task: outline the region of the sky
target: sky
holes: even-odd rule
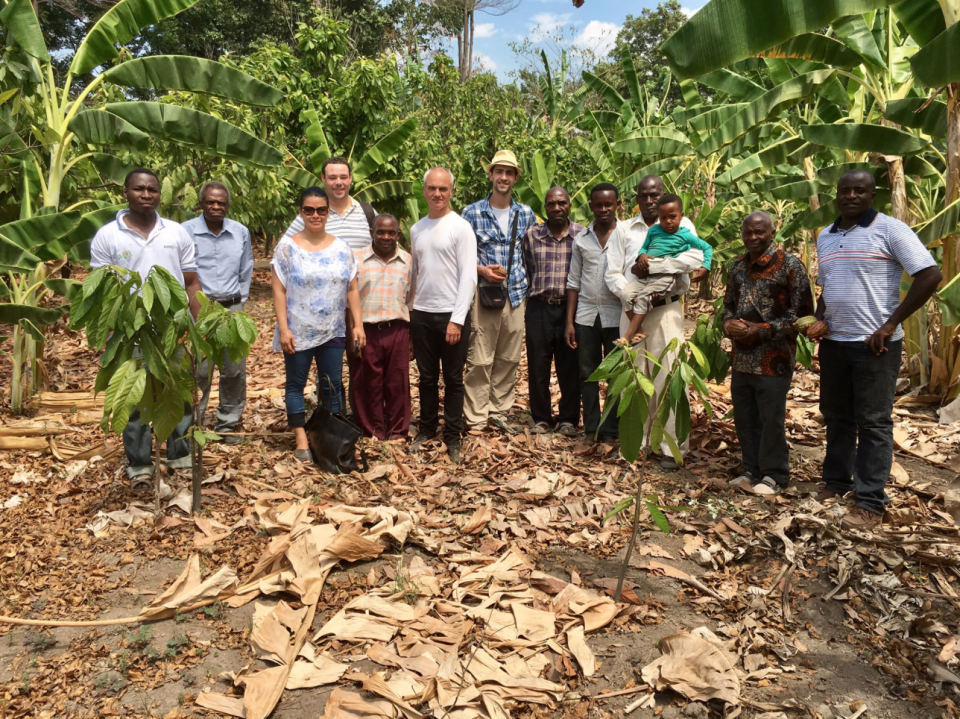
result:
[[[644,8],[657,7],[657,0],[587,0],[581,8],[574,8],[571,0],[521,0],[519,7],[505,15],[497,17],[478,12],[476,16],[474,54],[484,68],[495,73],[503,80],[509,80],[511,71],[517,70],[518,60],[509,46],[509,42],[519,42],[527,38],[539,45],[544,43],[544,32],[561,27],[579,45],[589,47],[602,57],[613,45],[619,30],[628,14],[639,15]],[[685,10],[690,15],[704,4],[706,0],[680,0]]]

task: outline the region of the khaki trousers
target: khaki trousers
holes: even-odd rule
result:
[[[653,309],[645,318],[642,329],[646,336],[645,340],[639,345],[639,349],[645,349],[656,358],[658,358],[672,338],[677,338],[680,343],[684,342],[682,300]],[[638,360],[638,369],[649,377],[653,371],[648,360],[642,354]],[[675,438],[675,420],[672,413],[665,426],[665,431]],[[653,383],[658,394],[662,390],[665,373],[661,372]],[[629,320],[624,312],[621,317],[620,325],[622,337],[629,326]],[[668,444],[665,439],[661,443],[660,451],[666,457],[673,457]],[[664,367],[669,367],[676,357],[676,352],[671,352],[664,359]],[[681,454],[685,456],[689,448],[689,438],[680,445]]]
[[[523,343],[526,299],[514,308],[508,300],[503,310],[488,310],[481,307],[478,293],[474,299],[472,311],[472,328],[464,377],[465,391],[464,415],[468,428],[480,428],[485,426],[490,415],[505,416],[514,403],[517,378]]]

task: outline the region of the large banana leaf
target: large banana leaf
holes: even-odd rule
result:
[[[805,33],[815,33],[839,18],[868,12],[888,5],[890,0],[711,0],[676,31],[661,47],[675,73],[682,78],[695,77],[736,63]]]
[[[109,103],[105,108],[108,112],[120,117],[152,137],[167,140],[186,146],[199,148],[217,155],[234,159],[257,166],[272,167],[281,163],[283,155],[280,151],[237,127],[214,116],[184,107],[152,102]]]
[[[589,88],[602,96],[614,109],[619,110],[628,103],[616,89],[608,83],[592,73],[585,70],[582,74],[583,81]]]
[[[81,222],[81,212],[70,212],[35,216],[29,219],[17,221],[0,226],[0,235],[21,248],[32,253],[42,261],[54,260],[63,257],[69,248],[63,250],[58,240],[73,232]]]
[[[42,308],[26,305],[7,303],[0,303],[0,324],[16,324],[26,321],[38,327],[52,324],[58,320],[67,308],[55,309]]]
[[[846,123],[830,125],[807,125],[800,128],[801,135],[808,141],[819,145],[854,151],[879,153],[883,155],[900,156],[908,155],[922,151],[929,145],[926,141],[904,131],[879,125]]]
[[[354,167],[352,173],[355,182],[361,182],[379,167],[395,156],[399,152],[414,133],[417,127],[418,121],[417,117],[410,117],[368,149],[360,160]]]
[[[906,29],[912,38],[922,47],[939,35],[947,29],[943,11],[938,0],[902,0],[892,4],[893,13]]]
[[[701,133],[714,131],[730,119],[749,106],[749,103],[738,103],[730,105],[723,105],[709,109],[705,112],[701,112],[687,121],[687,124],[696,131]]]
[[[842,43],[827,36],[816,33],[805,33],[757,54],[761,57],[766,58],[806,60],[836,67],[854,67],[861,63],[860,56]]]
[[[621,48],[621,64],[627,83],[627,87],[634,104],[639,107],[644,94],[636,70],[629,45],[624,43]]]
[[[960,23],[956,23],[931,41],[909,59],[916,81],[929,87],[939,88],[960,80],[960,53],[958,49],[960,45]]]
[[[128,165],[114,155],[105,153],[91,153],[90,159],[101,175],[117,184],[122,185],[130,171],[136,168],[136,165]]]
[[[43,284],[57,294],[66,298],[68,302],[72,302],[76,299],[82,296],[83,283],[81,281],[58,278],[52,278],[44,281]]]
[[[4,236],[0,234],[0,271],[28,271],[33,269],[41,262],[40,258],[24,249]]]
[[[332,155],[316,109],[309,108],[302,113],[301,118],[307,123],[304,131],[311,154],[310,163],[316,173],[321,173],[323,163]]]
[[[297,167],[285,169],[283,176],[284,178],[305,189],[311,187],[320,187],[324,184],[319,177],[307,171]]]
[[[805,141],[800,138],[791,138],[766,148],[748,157],[716,178],[716,185],[727,185],[753,172],[770,167],[774,167],[785,162],[788,156],[803,145]]]
[[[643,178],[649,175],[663,175],[679,167],[689,160],[689,158],[679,157],[670,157],[658,161],[641,168],[626,178],[619,184],[618,188],[625,200],[633,193]]]
[[[353,195],[358,201],[370,203],[388,200],[392,198],[408,196],[413,192],[413,183],[409,181],[399,180],[385,180],[368,185]]]
[[[86,262],[90,259],[89,255],[90,243],[96,232],[109,222],[114,220],[119,211],[126,208],[127,204],[121,204],[100,208],[83,214],[80,222],[74,231],[59,240],[61,244],[67,245],[71,248],[67,255],[71,261]]]
[[[957,273],[947,284],[937,291],[936,295],[941,316],[942,321],[944,325],[953,325],[960,324],[960,273]]]
[[[615,152],[623,154],[654,155],[693,155],[694,149],[688,144],[667,136],[649,136],[647,137],[634,137],[621,140],[612,144]]]
[[[887,103],[884,115],[886,119],[899,125],[921,130],[925,134],[937,137],[945,137],[947,132],[947,106],[944,102],[932,101],[926,108],[927,100],[923,98],[908,98],[901,100],[895,100]]]
[[[925,246],[929,247],[945,237],[957,233],[960,226],[960,200],[954,202],[933,217],[913,228]]]
[[[69,128],[76,136],[80,142],[139,152],[146,152],[149,147],[149,137],[134,126],[118,116],[102,110],[92,109],[77,114],[69,124]]]
[[[0,12],[0,22],[28,55],[43,61],[49,61],[50,57],[45,43],[40,25],[31,0],[11,0]]]
[[[183,56],[152,56],[126,61],[104,72],[103,77],[105,81],[122,86],[158,90],[180,90],[208,94],[251,105],[269,106],[275,105],[284,97],[280,91],[242,72],[220,63],[200,58]]]
[[[738,100],[745,101],[752,101],[764,93],[767,89],[727,69],[722,69],[701,75],[697,81],[711,88],[725,93]]]
[[[769,194],[776,199],[783,200],[807,200],[809,197],[818,195],[825,188],[817,181],[813,181],[803,180],[801,181],[781,184],[769,190]]]
[[[852,16],[838,19],[832,25],[834,31],[843,42],[869,64],[881,69],[886,69],[887,63],[876,39],[862,16]]]
[[[161,20],[173,16],[194,5],[199,0],[121,0],[102,16],[86,36],[77,50],[69,71],[76,76],[87,73],[105,62],[116,59],[119,55],[116,45],[124,45],[139,34],[143,28],[158,24]]]
[[[772,117],[818,91],[835,76],[835,70],[820,70],[796,77],[779,85],[753,101],[722,125],[697,148],[698,155],[705,156],[713,153],[732,142],[760,123]]]

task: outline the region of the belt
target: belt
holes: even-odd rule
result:
[[[540,295],[532,296],[530,299],[546,303],[552,305],[561,305],[565,303],[567,298],[563,297],[552,297]]]
[[[370,328],[382,330],[394,326],[405,326],[409,324],[406,320],[398,319],[391,320],[375,323],[363,323],[365,328]]]
[[[666,298],[661,299],[651,302],[651,308],[655,308],[667,305],[682,299],[682,295],[673,295],[672,297]]]
[[[229,306],[240,303],[242,298],[240,294],[235,294],[235,295],[224,297],[210,297],[211,301],[217,304],[224,306]]]

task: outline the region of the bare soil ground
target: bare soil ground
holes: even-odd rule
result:
[[[938,427],[929,405],[909,400],[898,405],[898,469],[891,481],[891,522],[869,536],[838,531],[844,505],[822,506],[812,501],[824,448],[816,402],[817,372],[798,372],[788,418],[795,484],[774,502],[736,492],[725,485],[737,470],[738,452],[732,421],[697,414],[687,466],[673,473],[649,464],[644,492],[670,508],[671,534],[660,533],[643,510],[644,526],[627,577],[624,610],[613,623],[586,637],[600,667],[588,678],[550,649],[545,678],[567,685],[567,699],[553,708],[519,703],[510,710],[514,716],[617,717],[646,691],[640,670],[659,656],[658,639],[705,626],[739,659],[744,717],[871,717],[880,718],[957,717],[959,536],[946,512],[941,493],[955,479],[956,436]],[[600,522],[618,498],[632,493],[636,475],[615,452],[584,439],[525,433],[526,369],[521,368],[514,434],[476,433],[466,439],[463,464],[451,467],[439,442],[410,457],[399,447],[367,443],[372,472],[336,478],[296,464],[285,432],[282,361],[273,352],[269,278],[258,270],[248,309],[262,332],[249,366],[251,396],[242,429],[255,435],[238,448],[215,444],[206,452],[207,475],[218,479],[205,487],[200,518],[231,526],[248,513],[257,492],[278,490],[309,499],[318,511],[336,504],[397,507],[416,514],[422,525],[474,552],[495,557],[515,545],[535,567],[563,581],[611,594],[629,533],[628,515]],[[0,614],[30,619],[87,620],[134,616],[178,576],[190,554],[199,553],[204,576],[227,564],[245,577],[271,540],[266,532],[248,525],[212,542],[196,520],[174,506],[134,526],[94,525],[98,514],[125,510],[136,499],[126,486],[122,455],[76,468],[45,451],[0,451]],[[193,704],[200,690],[235,691],[223,674],[257,661],[250,644],[254,603],[235,609],[218,604],[151,624],[37,629],[0,623],[0,717],[220,716]],[[327,580],[313,627],[319,628],[351,599],[373,588],[391,585],[415,555],[445,578],[457,576],[457,561],[410,544],[391,548],[374,561],[339,566]],[[80,337],[59,327],[46,347],[45,363],[53,390],[90,390],[97,364]],[[694,703],[668,688],[630,717],[733,716],[738,710]],[[333,686],[285,691],[273,718],[322,717]],[[106,439],[95,424],[80,423],[78,410],[55,418],[75,428],[70,443],[93,448]],[[356,672],[382,672],[355,643],[334,641],[329,648]],[[459,531],[480,506],[490,504],[492,516],[476,534]],[[714,392],[716,417],[730,409],[725,387]],[[165,475],[174,490],[189,484],[189,476]],[[9,387],[9,364],[0,357],[0,384]],[[546,521],[527,514],[534,509],[554,512]],[[546,493],[530,488],[536,479],[550,486]],[[604,698],[604,694],[627,689],[636,693]],[[675,575],[694,577],[708,592]]]

